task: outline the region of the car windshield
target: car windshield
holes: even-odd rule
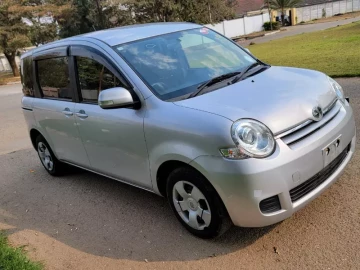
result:
[[[119,53],[150,88],[156,96],[163,100],[167,100],[181,97],[195,92],[200,85],[216,77],[233,72],[240,71],[245,68],[256,62],[256,60],[235,44],[217,33],[207,28],[200,28],[190,30],[172,33],[145,39],[115,46],[115,50]]]

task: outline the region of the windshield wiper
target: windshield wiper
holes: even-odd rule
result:
[[[259,65],[262,65],[258,62],[256,62],[254,63],[249,66],[243,71],[238,75],[231,81],[231,84],[233,84],[237,82],[238,82],[244,78],[244,77],[250,70]]]
[[[230,78],[241,74],[243,72],[231,72],[226,74],[225,74],[214,78],[198,86],[197,90],[190,95],[189,94],[188,98],[192,98],[198,95],[205,89],[212,85]]]

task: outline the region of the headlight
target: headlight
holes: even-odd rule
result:
[[[328,78],[328,79],[333,90],[336,94],[339,100],[344,103],[345,102],[345,98],[343,90],[341,86],[333,79],[329,77]]]
[[[232,137],[237,147],[237,148],[228,149],[224,149],[220,150],[223,155],[228,158],[237,159],[248,158],[246,157],[262,158],[266,157],[270,155],[274,152],[275,147],[275,143],[273,135],[269,129],[263,124],[257,121],[249,119],[242,119],[237,121],[232,125],[231,132]]]

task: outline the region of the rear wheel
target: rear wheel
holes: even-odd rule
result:
[[[36,145],[38,154],[41,162],[44,167],[48,173],[54,176],[62,175],[65,172],[66,168],[65,164],[61,163],[55,156],[49,145],[45,139],[42,135],[38,135],[36,139]]]
[[[196,236],[203,238],[213,238],[223,233],[231,226],[231,222],[223,205],[218,195],[215,190],[200,173],[190,168],[183,167],[175,170],[169,175],[167,186],[167,194],[170,205],[178,219],[186,229]]]

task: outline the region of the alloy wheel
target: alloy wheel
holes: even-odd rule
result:
[[[202,192],[193,184],[189,182],[185,181],[179,181],[174,185],[172,194],[173,198],[173,202],[176,209],[179,215],[185,223],[194,229],[199,230],[203,230],[210,225],[211,221],[211,211],[208,202]]]
[[[46,145],[42,142],[39,142],[38,145],[38,153],[42,163],[44,166],[48,171],[52,171],[54,167],[54,162],[50,152]]]

